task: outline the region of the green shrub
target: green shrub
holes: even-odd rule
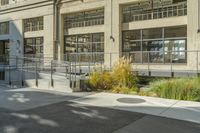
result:
[[[115,62],[114,64],[111,72],[104,71],[103,72],[101,68],[95,67],[89,78],[89,83],[93,90],[109,90],[113,92],[120,93],[126,93],[131,92],[134,90],[138,90],[136,85],[137,79],[137,78],[133,72],[132,73],[132,68],[131,63],[129,59],[122,58],[118,60],[120,61]],[[133,88],[135,89],[132,89]]]
[[[96,71],[96,70],[92,72],[89,79],[89,83],[92,89],[95,90],[108,90],[112,89],[112,87],[113,81],[110,73],[105,71],[102,72],[98,71]]]
[[[126,87],[131,88],[136,87],[137,78],[135,74],[132,71],[132,67],[131,62],[130,60],[123,57],[124,58],[120,58],[119,61],[115,62],[113,66],[112,73],[113,80],[114,80],[116,85],[122,87]]]
[[[151,91],[156,93],[158,97],[173,99],[181,100],[185,100],[200,101],[200,78],[178,78],[176,79],[160,80],[151,83]]]

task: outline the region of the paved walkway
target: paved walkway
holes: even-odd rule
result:
[[[0,108],[5,108],[5,109],[18,111],[25,110],[38,107],[47,105],[64,101],[68,101],[68,100],[80,98],[92,94],[90,93],[63,93],[52,91],[47,91],[35,89],[28,88],[16,89],[11,89],[5,86],[0,86]]]
[[[45,92],[27,88],[23,89],[9,89],[5,87],[0,87],[0,133],[170,133],[199,133],[200,129],[200,124],[196,123],[178,120],[164,117],[159,117],[169,114],[170,118],[177,113],[179,118],[191,118],[187,120],[197,122],[199,118],[199,103],[193,103],[189,102],[182,107],[182,101],[166,100],[147,97],[143,97],[124,95],[101,93],[94,94],[88,93],[65,93]],[[188,113],[191,116],[183,116]],[[174,108],[176,110],[169,111]],[[194,119],[195,115],[198,118]],[[182,115],[178,113],[183,113]]]
[[[102,93],[98,93],[98,94],[87,96],[83,98],[72,100],[74,102],[90,105],[102,107],[106,107],[116,109],[134,112],[143,113],[153,115],[160,116],[182,120],[198,123],[200,124],[200,102],[193,102],[185,101],[171,100],[159,98],[140,96],[126,95],[120,94]]]

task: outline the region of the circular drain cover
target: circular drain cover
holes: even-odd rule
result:
[[[147,102],[143,99],[135,98],[121,98],[117,99],[118,102],[132,104],[137,104]]]

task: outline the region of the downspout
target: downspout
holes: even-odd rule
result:
[[[54,34],[53,32],[54,36],[54,59],[58,59],[60,57],[58,57],[59,55],[58,46],[60,42],[58,41],[60,41],[59,36],[59,14],[60,16],[59,11],[59,5],[61,1],[62,0],[54,0],[54,5],[53,3],[54,9],[53,7],[54,12],[53,10],[54,16],[54,21],[53,19],[54,27],[54,32],[53,30]],[[80,0],[70,0],[66,2],[80,1]],[[83,3],[83,0],[81,0],[82,1]],[[58,56],[55,55],[57,54]]]
[[[56,0],[53,0],[53,59],[56,59],[56,47],[55,49],[56,45],[56,34],[55,33],[56,29],[55,26],[56,28],[55,24],[56,26],[55,21],[55,6]]]
[[[54,21],[53,19],[54,25],[54,59],[55,59],[59,58],[55,55],[58,54],[58,50],[59,36],[59,10],[58,12],[59,8],[60,7],[58,7],[61,0],[54,0],[54,9],[53,7],[54,12],[53,10],[54,16]]]

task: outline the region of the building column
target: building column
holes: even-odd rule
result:
[[[45,30],[44,37],[44,45],[43,43],[44,51],[43,49],[44,55],[44,59],[45,57],[52,58],[53,60],[53,56],[52,52],[54,48],[53,47],[53,42],[54,44],[53,40],[52,36],[53,38],[53,32],[54,30],[52,29],[53,25],[53,20],[52,22],[53,18],[53,15],[47,15],[49,16],[44,16],[44,32]]]
[[[106,26],[105,33],[105,44],[104,48],[105,54],[104,56],[105,60],[105,65],[108,67],[112,66],[114,62],[118,60],[120,55],[121,47],[121,11],[117,0],[107,0],[105,6],[105,28]]]
[[[19,57],[23,57],[24,53],[24,42],[23,27],[23,20],[11,20],[9,26],[10,24],[9,32],[10,36],[9,43],[10,47],[9,45],[10,53],[9,52],[10,60],[10,65],[16,65],[16,63],[15,59],[12,59],[16,57],[17,56]]]
[[[199,22],[198,19],[199,12],[198,1],[196,0],[188,0],[187,3],[188,3],[187,8],[188,6],[188,13],[187,18],[188,16],[187,34],[188,35],[187,38],[188,38],[187,43],[187,50],[189,51],[193,51],[200,50],[200,33],[198,33]],[[197,53],[191,52],[189,52],[188,55],[188,66],[189,66],[191,70],[196,70],[197,66],[197,64],[200,65],[200,56],[197,57]],[[197,58],[198,60],[198,62],[197,63]],[[199,52],[199,56],[200,54]]]
[[[57,26],[56,24],[57,28],[57,38],[58,40],[56,41],[57,53],[58,55],[57,56],[58,60],[63,60],[64,58],[64,54],[63,50],[64,46],[64,19],[62,14],[60,14],[60,6],[58,12],[59,12],[58,15]]]

